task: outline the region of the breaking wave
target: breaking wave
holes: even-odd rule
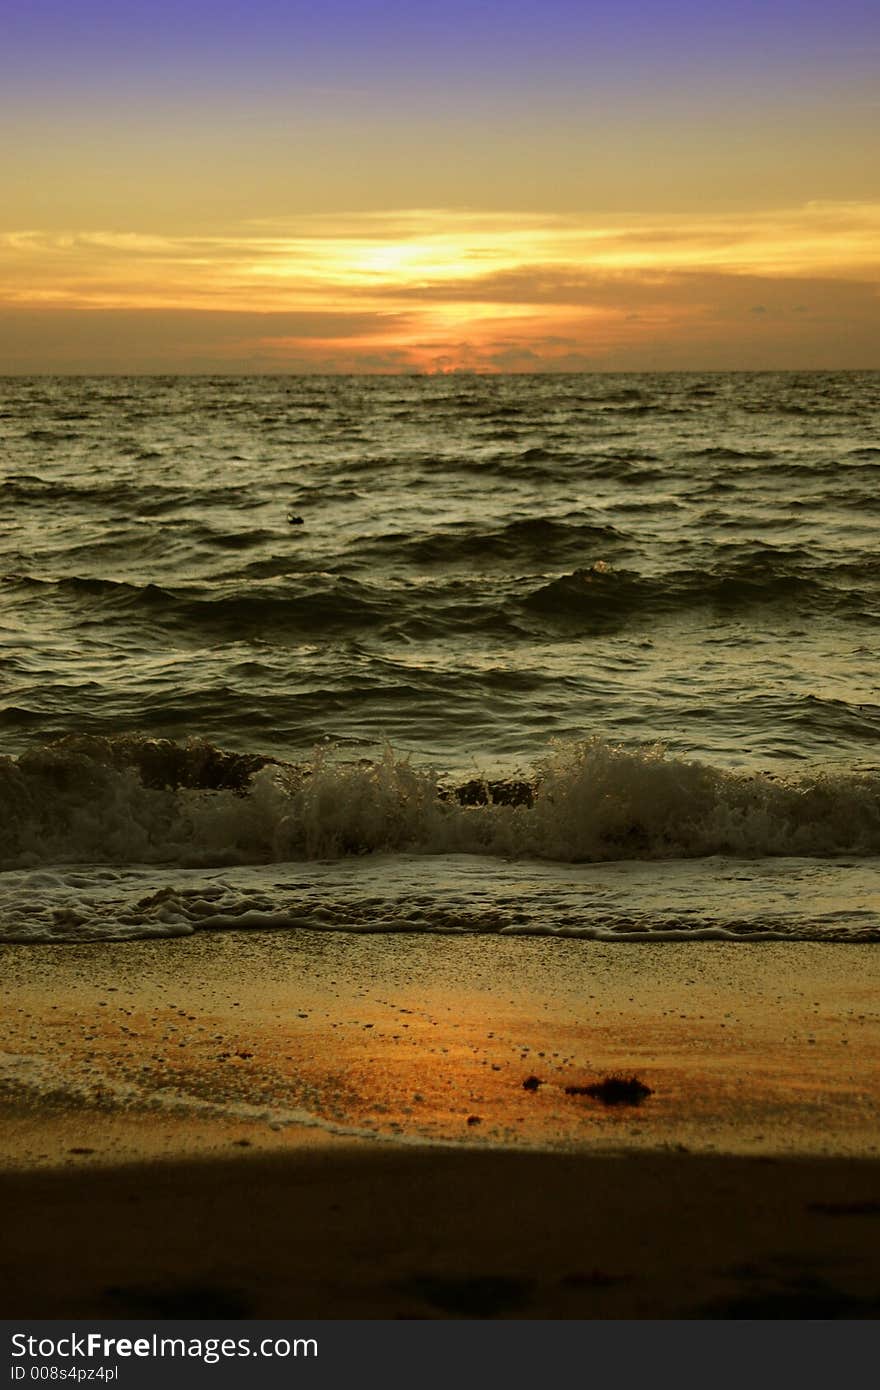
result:
[[[203,743],[178,744],[160,739],[69,737],[0,761],[0,865],[5,870],[80,863],[175,865],[182,868],[277,863],[383,852],[454,853],[578,862],[691,858],[715,855],[819,857],[880,854],[880,774],[805,772],[789,778],[745,774],[667,756],[657,747],[631,751],[594,739],[556,747],[520,780],[473,779],[464,786],[447,786],[429,769],[420,769],[388,750],[381,760],[342,764],[319,752],[309,764],[291,765],[256,756],[230,753]]]

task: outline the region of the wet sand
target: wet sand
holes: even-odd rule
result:
[[[872,947],[780,944],[666,943],[609,946],[568,940],[288,933],[218,934],[102,947],[4,947],[4,1006],[0,1023],[1,1303],[6,1316],[625,1317],[874,1317],[880,1307],[880,1014]],[[641,1106],[612,1106],[565,1091],[613,1072],[638,1075],[653,1092]]]

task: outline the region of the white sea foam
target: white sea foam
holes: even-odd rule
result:
[[[609,941],[782,939],[864,941],[880,939],[880,864],[876,860],[748,859],[713,856],[705,859],[613,862],[574,865],[470,855],[382,855],[222,869],[82,866],[52,876],[21,870],[0,875],[0,940],[39,943],[184,937],[198,931],[292,929],[321,932],[482,934],[579,937]]]
[[[786,780],[741,774],[665,756],[659,747],[630,752],[595,739],[556,748],[518,783],[471,783],[460,793],[440,785],[436,775],[388,752],[378,762],[340,763],[321,753],[305,768],[267,764],[252,773],[220,750],[124,740],[68,739],[0,765],[2,783],[0,941],[75,941],[178,936],[204,929],[282,929],[562,934],[611,939],[804,937],[864,941],[880,934],[880,778],[871,774],[812,774]],[[237,788],[162,784],[206,778],[239,780]]]
[[[658,747],[629,752],[596,739],[557,748],[533,769],[533,804],[462,805],[456,794],[442,789],[434,772],[418,769],[389,751],[378,761],[344,765],[319,754],[308,767],[263,766],[241,790],[145,785],[135,764],[123,762],[112,740],[71,739],[0,765],[0,854],[5,869],[102,862],[108,864],[158,863],[190,867],[280,862],[380,852],[461,853],[553,859],[566,862],[695,857],[715,854],[824,856],[880,854],[880,775],[813,772],[788,779],[742,774],[666,756]]]

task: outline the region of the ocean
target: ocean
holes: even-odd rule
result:
[[[0,380],[2,706],[0,725],[0,941],[104,941],[232,928],[545,934],[624,942],[664,939],[872,941],[880,937],[880,550],[880,373],[724,373],[529,376],[10,378]]]

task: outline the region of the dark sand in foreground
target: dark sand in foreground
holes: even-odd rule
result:
[[[289,933],[206,935],[102,947],[7,947],[1,951],[5,1002],[0,1028],[1,1289],[3,1315],[39,1317],[875,1317],[880,1309],[880,1042],[875,955],[870,947],[781,944],[669,943],[608,946],[567,940]],[[613,1107],[565,1091],[613,1071],[635,1072],[654,1092],[639,1108]]]

